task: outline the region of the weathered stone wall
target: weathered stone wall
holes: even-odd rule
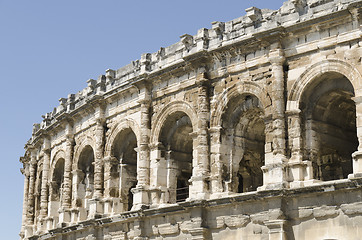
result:
[[[45,114],[43,122],[34,125],[32,137],[27,144],[23,162],[24,186],[23,221],[20,235],[22,239],[276,239],[359,239],[362,229],[361,195],[362,149],[361,21],[360,14],[362,2],[357,0],[289,0],[277,11],[248,8],[246,16],[225,23],[213,21],[211,29],[200,29],[195,36],[183,35],[180,42],[154,53],[143,54],[140,59],[118,70],[109,69],[96,80],[89,79],[87,88],[60,100],[60,104],[53,112]]]

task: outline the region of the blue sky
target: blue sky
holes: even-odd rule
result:
[[[211,28],[211,21],[228,21],[246,14],[245,9],[252,6],[263,8],[278,9],[282,4],[283,0],[256,0],[252,1],[232,0],[215,1],[191,0],[176,1],[164,0],[145,1],[97,0],[58,1],[42,0],[0,0],[0,136],[1,168],[0,179],[1,183],[0,206],[0,239],[18,239],[21,223],[23,191],[23,177],[20,172],[21,165],[18,160],[24,153],[24,145],[31,136],[32,125],[41,121],[41,115],[51,111],[59,104],[58,99],[77,92],[86,87],[86,80],[91,78],[95,79],[109,68],[117,69],[139,58],[142,53],[155,52],[178,41],[180,36],[186,33],[194,36],[199,28]]]

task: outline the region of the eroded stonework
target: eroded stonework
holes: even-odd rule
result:
[[[142,54],[141,59],[117,70],[109,69],[96,80],[89,79],[87,88],[60,100],[60,105],[45,115],[43,122],[34,125],[32,137],[26,145],[25,155],[21,159],[25,179],[22,229],[20,233],[21,239],[81,240],[160,239],[271,239],[362,239],[362,109],[361,22],[362,0],[289,0],[277,11],[253,8],[246,9],[247,15],[228,22],[212,22],[212,29],[200,29],[196,35],[183,35],[178,43],[153,53]]]

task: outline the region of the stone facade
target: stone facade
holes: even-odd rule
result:
[[[34,125],[32,137],[26,145],[26,152],[22,158],[24,179],[24,197],[21,239],[113,240],[128,239],[258,239],[262,240],[291,239],[362,239],[362,55],[361,22],[362,0],[289,0],[277,11],[254,8],[246,9],[247,15],[228,22],[212,22],[212,29],[200,29],[196,35],[183,35],[178,43],[153,53],[142,54],[141,59],[117,70],[109,69],[96,80],[89,79],[87,88],[60,100],[60,105],[51,112],[44,115],[42,123]]]

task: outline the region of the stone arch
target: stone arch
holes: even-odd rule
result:
[[[216,126],[221,127],[220,140],[220,153],[219,162],[222,181],[222,188],[228,192],[245,192],[254,191],[263,184],[263,173],[261,168],[265,163],[265,149],[266,137],[268,129],[266,125],[265,112],[269,112],[269,109],[264,107],[263,102],[254,94],[250,91],[246,92],[235,87],[228,96],[227,103],[219,105],[222,110]]]
[[[162,127],[169,116],[174,113],[178,112],[182,112],[186,114],[190,119],[192,124],[193,129],[193,133],[197,131],[197,120],[198,122],[197,114],[193,107],[189,104],[185,102],[181,101],[176,101],[170,103],[163,108],[155,117],[153,123],[152,121],[151,136],[151,144],[157,144],[158,142],[159,137],[161,133]]]
[[[80,144],[75,146],[73,161],[74,166],[77,166],[79,161],[80,156],[84,149],[85,148],[88,146],[90,146],[93,150],[93,152],[95,148],[96,150],[95,144],[95,140],[90,136],[86,136],[85,139],[81,139]]]
[[[109,160],[107,163],[107,168],[108,180],[105,182],[107,195],[111,198],[117,198],[120,202],[113,206],[113,212],[119,212],[128,211],[132,209],[133,205],[133,198],[134,198],[132,190],[136,187],[137,183],[139,154],[138,150],[140,135],[140,131],[139,127],[135,121],[129,119],[125,119],[118,123],[112,130],[105,147],[105,155]]]
[[[348,174],[352,173],[352,165],[351,156],[353,152],[357,150],[358,143],[356,125],[356,108],[355,103],[352,99],[360,92],[361,86],[361,75],[354,67],[343,61],[337,60],[325,60],[311,66],[301,74],[290,90],[288,97],[287,110],[298,112],[301,111],[300,125],[301,133],[299,142],[302,142],[300,151],[303,159],[311,161],[313,172],[313,178],[324,180],[332,180],[346,178]]]
[[[304,71],[298,78],[293,85],[289,92],[288,97],[287,106],[287,110],[299,109],[300,100],[307,87],[316,79],[326,73],[333,72],[339,73],[347,78],[351,83],[353,87],[357,96],[362,86],[362,77],[358,70],[346,62],[344,61],[334,59],[332,60],[325,60],[317,63],[311,66]]]
[[[54,154],[51,160],[49,172],[49,179],[51,182],[51,179],[54,173],[54,169],[56,165],[58,160],[61,159],[65,159],[65,151],[62,149],[58,149]]]
[[[250,94],[256,96],[259,100],[262,106],[265,116],[271,115],[271,110],[270,106],[272,105],[271,98],[265,90],[261,86],[256,83],[247,81],[243,81],[237,84],[226,90],[216,98],[216,106],[214,111],[212,111],[211,116],[210,127],[214,127],[221,126],[222,120],[222,116],[226,110],[228,104],[231,99],[238,96],[242,95],[246,95]]]
[[[123,130],[128,129],[128,128],[132,130],[136,136],[137,140],[137,144],[140,138],[140,130],[139,126],[134,120],[130,119],[124,119],[117,123],[115,127],[112,129],[110,134],[106,141],[105,148],[105,156],[111,156],[112,148],[116,138],[117,138],[118,134],[122,132]]]
[[[155,176],[151,181],[151,186],[158,187],[162,187],[163,194],[155,198],[159,199],[165,203],[172,203],[184,201],[189,197],[189,189],[190,179],[193,174],[193,167],[196,157],[195,135],[190,133],[196,133],[198,129],[198,122],[197,113],[191,105],[182,101],[176,101],[168,104],[157,114],[153,120],[153,126],[151,132],[151,176]]]
[[[60,206],[61,208],[63,187],[64,180],[65,154],[64,150],[60,149],[55,152],[55,153],[52,159],[48,178],[49,180],[49,188],[48,202],[49,214],[54,217],[53,218],[54,224],[58,223],[59,212]]]

